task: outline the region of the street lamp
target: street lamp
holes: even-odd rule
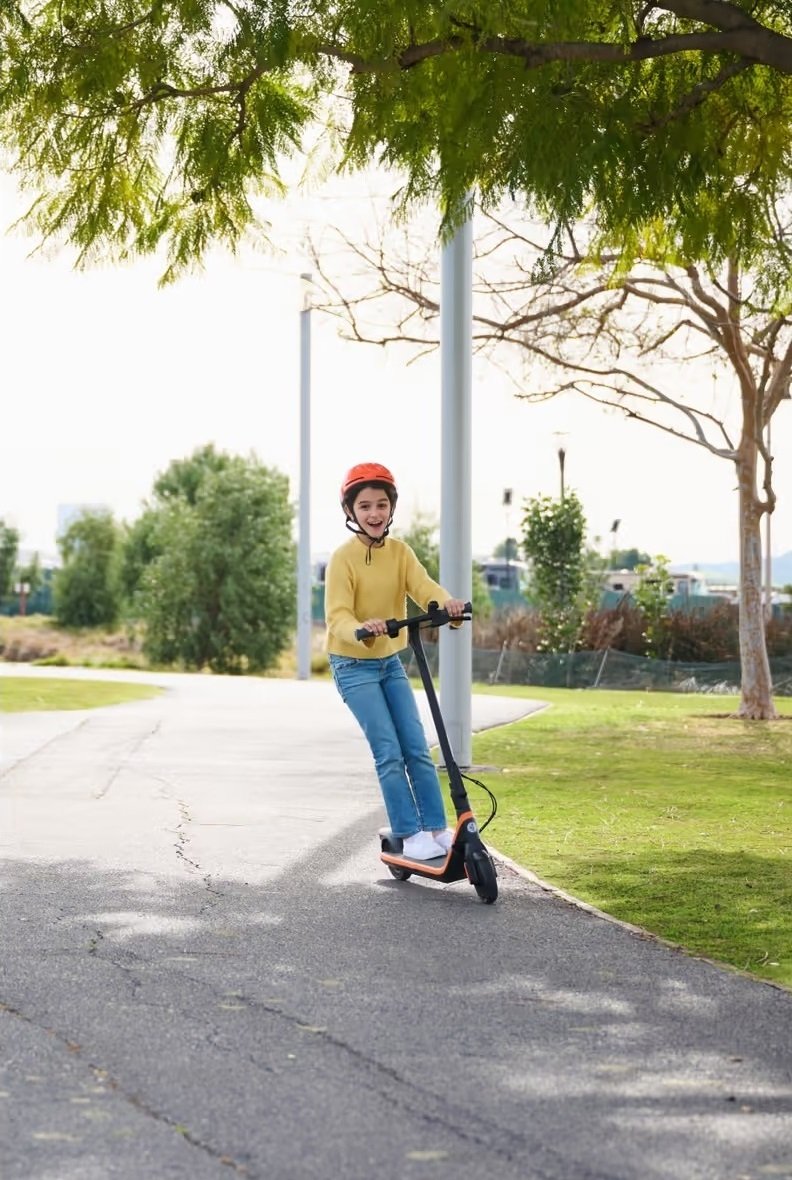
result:
[[[616,518],[613,522],[610,530],[611,534],[611,553],[609,559],[609,566],[613,566],[613,556],[615,555],[617,548],[617,536],[619,527],[621,522],[620,518]]]
[[[512,504],[513,494],[513,489],[507,487],[503,492],[503,505],[506,510],[506,529],[505,552],[506,578],[506,587],[511,590],[510,565],[510,551],[511,547],[510,524],[510,509]]]
[[[559,463],[560,477],[560,498],[563,503],[565,496],[565,471],[566,449],[562,442],[558,447],[557,454]],[[560,441],[567,437],[567,433],[562,431],[558,431],[553,433]]]

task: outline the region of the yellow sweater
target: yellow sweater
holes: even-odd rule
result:
[[[404,648],[408,642],[407,629],[402,629],[396,639],[381,635],[364,641],[355,640],[354,632],[369,618],[391,619],[407,617],[407,595],[424,611],[432,599],[442,606],[451,596],[443,587],[431,579],[409,545],[402,541],[388,537],[382,547],[372,546],[370,563],[366,565],[367,547],[354,536],[333,553],[327,566],[325,581],[326,649],[328,653],[356,658],[384,658]]]

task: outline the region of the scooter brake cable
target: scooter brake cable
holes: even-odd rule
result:
[[[485,822],[479,828],[479,832],[483,831],[496,816],[498,807],[496,798],[492,791],[482,782],[470,776],[460,772],[462,778],[476,785],[486,792],[489,797],[491,804],[491,811],[489,816]]]

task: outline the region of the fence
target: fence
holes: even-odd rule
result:
[[[741,678],[739,661],[716,663],[696,663],[667,661],[635,656],[614,650],[567,653],[528,653],[504,647],[501,651],[474,649],[472,661],[474,682],[494,684],[521,684],[542,687],[586,688],[739,694]],[[770,660],[774,696],[792,696],[792,657]],[[427,658],[433,675],[437,673],[439,652],[437,643],[426,643]],[[409,674],[417,674],[412,653],[408,647],[403,656]]]

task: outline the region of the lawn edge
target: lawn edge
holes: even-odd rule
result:
[[[765,985],[788,995],[792,994],[792,989],[779,982],[759,976],[721,960],[717,960],[691,950],[685,946],[625,920],[616,917],[550,883],[501,852],[489,844],[488,849],[494,859],[504,865],[518,876],[558,899],[592,916],[618,926],[627,932],[644,940],[651,941],[720,970],[737,975],[751,982]]]

